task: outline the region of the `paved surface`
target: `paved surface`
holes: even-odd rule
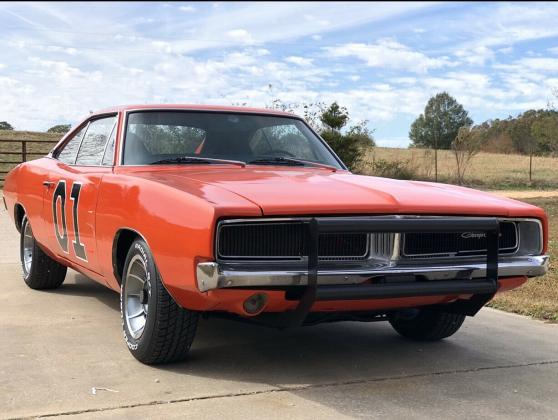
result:
[[[165,367],[150,367],[139,364],[128,352],[121,338],[118,295],[76,273],[70,273],[64,286],[54,292],[39,292],[28,289],[21,280],[18,260],[18,237],[4,213],[0,213],[0,277],[4,291],[0,294],[0,418],[73,415],[79,418],[277,418],[337,419],[361,417],[384,418],[558,418],[558,327],[485,308],[477,318],[467,320],[459,334],[445,342],[418,344],[400,339],[387,324],[340,323],[283,332],[231,322],[213,320],[202,322],[188,362]],[[91,387],[109,388],[92,394]]]

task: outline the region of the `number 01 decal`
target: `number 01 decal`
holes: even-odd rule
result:
[[[58,183],[53,196],[52,205],[52,209],[55,235],[60,246],[65,253],[69,253],[65,205],[66,203],[66,181],[61,179]],[[87,261],[87,257],[85,245],[80,242],[79,225],[79,213],[78,202],[82,184],[75,182],[72,186],[70,197],[73,202],[72,210],[73,214],[74,240],[72,241],[74,252],[77,258]],[[58,201],[60,201],[60,207],[62,230],[60,230],[58,212]]]

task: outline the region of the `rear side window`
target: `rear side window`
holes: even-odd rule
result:
[[[105,147],[115,124],[116,116],[110,116],[112,117],[98,119],[91,122],[84,137],[79,150],[76,161],[76,165],[101,165],[105,151]]]
[[[86,129],[87,125],[80,130],[66,143],[62,149],[58,154],[57,159],[66,164],[70,165],[75,163],[76,157],[81,141]]]

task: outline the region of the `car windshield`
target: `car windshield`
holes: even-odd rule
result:
[[[197,164],[225,163],[216,160],[227,160],[266,165],[313,166],[312,163],[342,168],[337,159],[317,136],[299,119],[279,116],[238,113],[205,112],[193,111],[139,111],[130,113],[128,117],[123,155],[123,164],[130,165],[165,164],[171,163],[184,164]]]

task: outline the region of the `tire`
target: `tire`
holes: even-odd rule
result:
[[[413,340],[424,341],[437,341],[449,337],[459,330],[465,319],[465,315],[422,309],[414,309],[416,310],[403,311],[390,318],[389,322],[395,330],[402,336]]]
[[[21,227],[20,244],[20,258],[22,266],[23,278],[28,287],[32,289],[39,290],[55,289],[61,286],[64,282],[67,271],[67,267],[50,258],[39,246],[35,240],[28,218],[24,216]]]
[[[157,269],[151,252],[145,241],[138,239],[132,243],[126,258],[122,279],[120,299],[121,305],[121,316],[124,339],[131,353],[136,359],[145,364],[160,364],[180,361],[186,358],[196,333],[199,313],[184,309],[177,305],[164,287]]]

